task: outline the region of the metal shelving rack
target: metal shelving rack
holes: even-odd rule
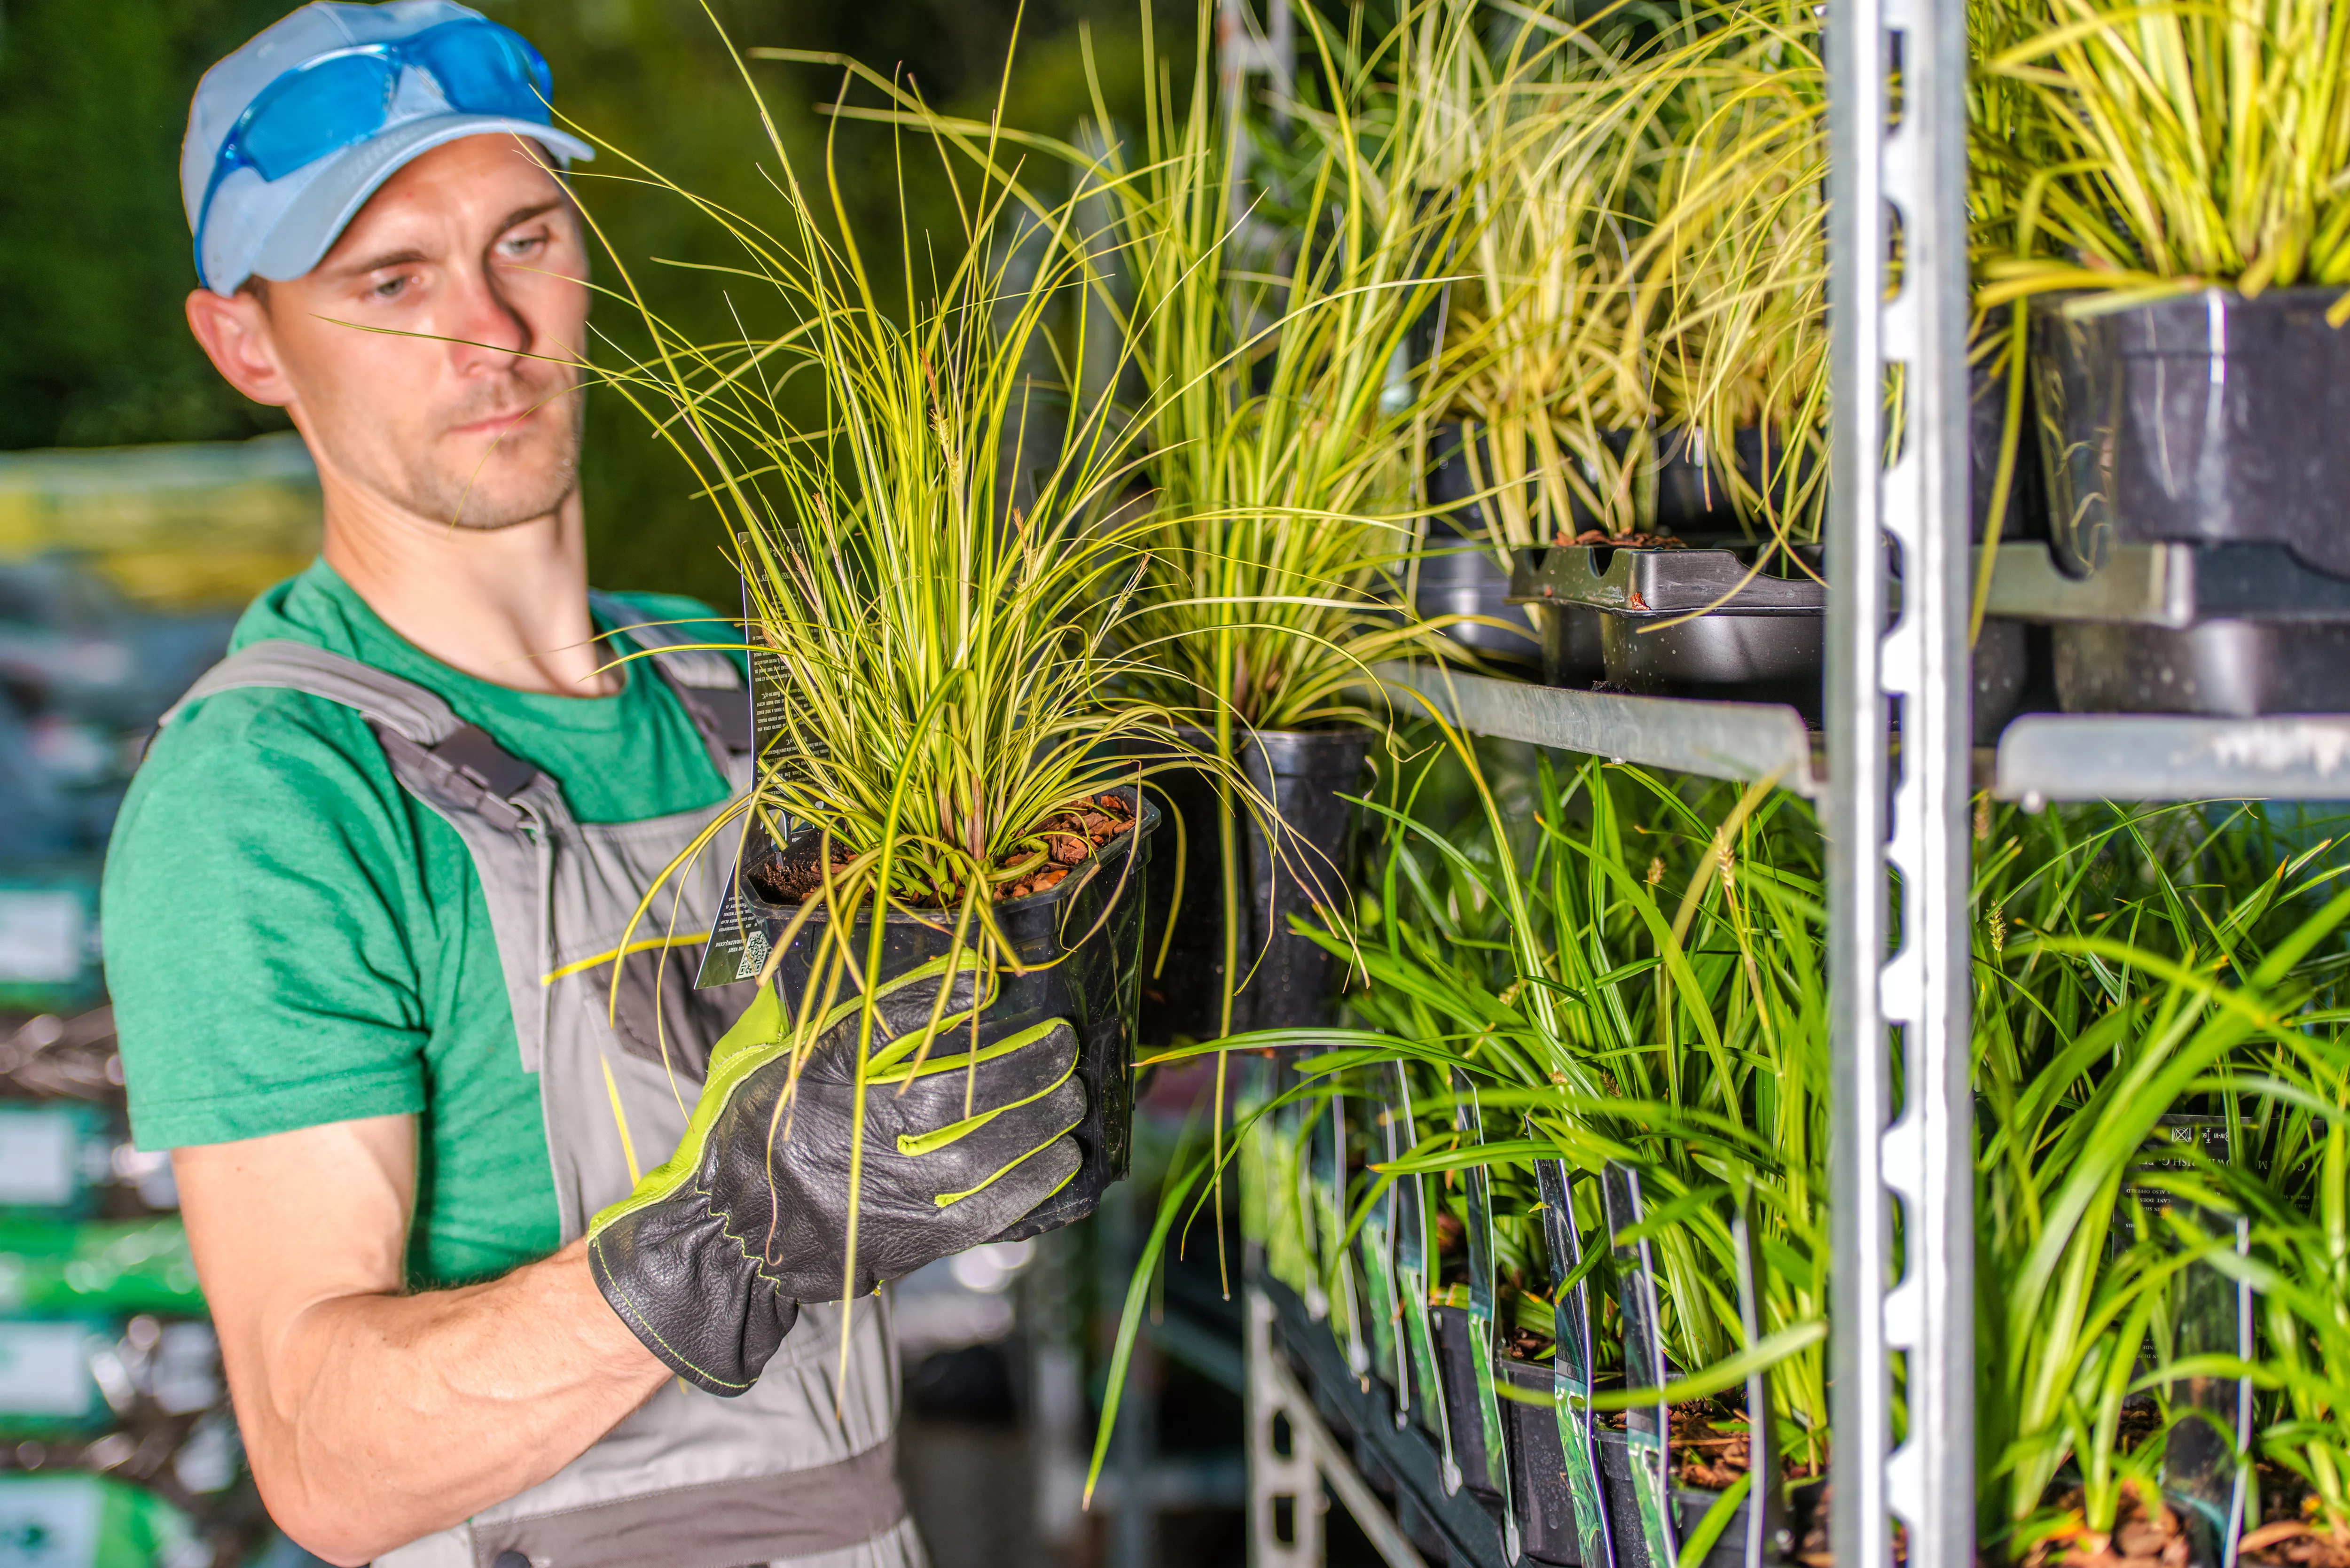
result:
[[[1837,1568],[1893,1568],[1898,1528],[1916,1568],[1969,1568],[1974,1554],[1968,884],[1970,773],[2006,800],[2350,799],[2350,715],[2230,720],[2145,715],[2031,715],[2013,722],[1988,754],[1969,748],[1965,13],[1960,0],[1826,0],[1833,198],[1830,239],[1834,408],[1827,552],[1832,583],[1823,735],[1786,707],[1620,696],[1526,686],[1422,666],[1386,665],[1378,673],[1462,730],[1713,777],[1773,780],[1818,801],[1829,844],[1834,1074],[1834,1547]],[[1366,1485],[1274,1347],[1274,1312],[1261,1293],[1250,1306],[1253,1561],[1267,1568],[1317,1562],[1321,1530],[1300,1521],[1285,1542],[1272,1532],[1274,1499],[1287,1496],[1302,1521],[1318,1474],[1393,1568],[1429,1562]],[[2090,587],[2057,583],[2026,550],[1999,564],[1991,609],[2044,615],[2052,592],[2109,618],[2115,607],[2084,596],[2135,596],[2136,618],[2165,624],[2191,610],[2178,566],[2152,557]],[[1890,462],[1884,390],[1897,375],[1905,403]],[[1896,1365],[1905,1395],[1907,1439],[1895,1443]],[[1449,1542],[1444,1558],[1482,1563],[1502,1556]]]

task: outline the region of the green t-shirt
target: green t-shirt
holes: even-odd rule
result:
[[[272,689],[225,691],[192,705],[160,735],[130,790],[112,836],[102,894],[103,942],[135,1137],[146,1149],[203,1145],[394,1113],[421,1118],[419,1182],[408,1258],[415,1283],[457,1283],[496,1275],[556,1249],[560,1232],[536,1079],[524,1071],[492,925],[470,856],[455,832],[396,783],[374,734],[355,710],[294,691]],[[625,690],[608,698],[572,699],[516,692],[450,669],[400,638],[323,561],[264,594],[239,620],[231,646],[279,638],[314,644],[420,684],[560,784],[577,820],[608,824],[708,807],[729,790],[676,696],[648,665],[625,665]],[[713,612],[691,599],[638,594],[627,601],[641,621],[709,620]],[[738,631],[716,622],[683,628],[698,640],[740,642]]]

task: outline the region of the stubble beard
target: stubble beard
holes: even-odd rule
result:
[[[410,466],[400,502],[410,512],[468,531],[495,532],[546,517],[563,504],[577,488],[585,405],[578,372],[567,367],[545,365],[550,379],[540,385],[518,379],[504,395],[490,394],[448,419],[447,426],[465,425],[514,407],[517,389],[529,406],[567,406],[569,418],[533,425],[519,449],[504,438],[476,462],[455,466],[426,457]],[[548,441],[557,448],[543,460],[515,463],[515,458],[536,459],[535,448]]]

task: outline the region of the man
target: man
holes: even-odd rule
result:
[[[591,150],[551,125],[546,65],[521,37],[447,0],[303,6],[213,68],[195,93],[181,171],[200,275],[186,317],[219,371],[250,398],[286,408],[316,457],[326,506],[321,559],[247,611],[226,659],[166,720],[122,814],[108,864],[104,934],[136,1136],[169,1149],[251,1463],[271,1512],[297,1542],[336,1563],[518,1568],[919,1561],[891,1469],[896,1392],[880,1282],[1001,1231],[1076,1169],[1074,1036],[1055,1022],[977,1070],[974,1116],[961,1072],[866,1096],[857,1270],[847,1272],[856,1018],[835,1016],[791,1089],[789,1034],[772,992],[690,986],[719,876],[661,874],[749,779],[741,664],[700,644],[741,641],[690,600],[589,594],[577,479],[589,269],[562,169]],[[881,1030],[922,1026],[935,987],[877,999]]]

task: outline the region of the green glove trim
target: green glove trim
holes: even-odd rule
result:
[[[936,1207],[943,1210],[984,1191],[998,1180],[1056,1142],[1082,1122],[1082,1116],[1031,1149],[1005,1164],[975,1186],[959,1192],[941,1194],[932,1199]],[[1061,1190],[1078,1172],[1073,1170],[1044,1196],[1047,1199]]]
[[[1074,1053],[1063,1075],[1043,1088],[1024,1098],[920,1135],[901,1135],[895,1140],[899,1154],[917,1158],[951,1146],[1003,1114],[1047,1097],[1072,1075],[1077,1061]],[[981,1054],[982,1061],[1032,1044],[1054,1033],[1055,1021],[1047,1021],[1023,1031]],[[936,1066],[925,1067],[924,1077],[935,1072],[960,1070],[967,1064],[961,1058]]]

